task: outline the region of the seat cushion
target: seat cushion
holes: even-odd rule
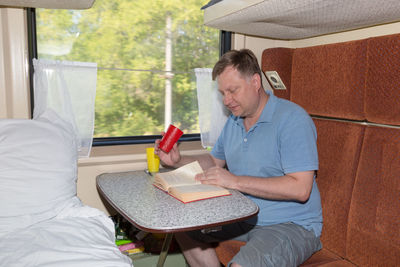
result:
[[[343,259],[334,253],[326,249],[321,249],[321,250],[313,254],[307,261],[300,265],[301,267],[305,267],[324,266],[328,267],[355,266],[353,264]]]
[[[345,267],[349,266],[350,267],[355,265],[348,261],[343,259],[334,253],[326,249],[323,249],[313,254],[306,262],[299,266],[304,267],[324,266],[329,267]],[[226,266],[235,254],[239,252],[241,246],[245,245],[245,242],[233,240],[227,240],[229,241],[224,241],[218,244],[216,251],[218,258],[223,265]]]
[[[229,241],[224,241],[219,243],[215,249],[219,260],[224,266],[228,266],[227,265],[232,258],[239,252],[241,246],[245,245],[247,243],[246,242],[234,240],[227,240]]]

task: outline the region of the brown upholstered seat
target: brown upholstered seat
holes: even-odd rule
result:
[[[366,86],[368,89],[365,93],[365,105],[366,119],[371,122],[383,124],[400,125],[400,51],[400,34],[397,34],[368,39],[368,73],[366,82]]]
[[[341,255],[345,255],[346,247],[347,225],[348,215],[350,204],[360,151],[364,133],[364,125],[346,122],[333,121],[321,119],[314,119],[317,128],[318,138],[318,146],[320,162],[320,167],[318,173],[317,182],[321,195],[321,199],[323,208],[324,226],[321,240],[325,247],[330,249],[326,251],[324,250],[314,255],[311,261],[314,265],[317,262],[326,264],[337,260],[341,260]],[[234,241],[224,241],[217,248],[217,254],[221,262],[225,264],[237,253],[244,242]]]
[[[365,136],[361,153],[349,214],[346,254],[347,258],[359,266],[400,266],[400,128],[395,128],[368,126],[365,132]]]
[[[367,40],[360,40],[348,42],[303,48],[296,48],[293,55],[291,89],[291,100],[304,108],[311,115],[357,120],[365,120],[364,107],[364,98],[367,63],[366,51],[367,52]]]
[[[275,95],[288,99],[299,104],[312,115],[318,132],[319,168],[317,181],[321,194],[324,222],[321,238],[324,248],[310,257],[302,266],[400,266],[400,101],[400,34],[396,34],[349,42],[294,49],[286,48],[273,48],[263,51],[262,71],[277,71],[289,90],[274,90]],[[239,250],[243,243],[227,241],[220,244],[217,251],[222,263],[226,264]],[[389,128],[384,124],[394,125]]]
[[[278,97],[286,99],[290,99],[291,85],[292,60],[294,49],[288,48],[283,48],[279,47],[277,48],[272,48],[264,50],[262,56],[262,72],[269,71],[277,71],[283,83],[285,84],[286,90],[274,90],[274,94]]]
[[[307,261],[300,265],[302,267],[313,267],[317,266],[332,267],[343,267],[352,266],[354,267],[355,265],[344,259],[340,257],[336,254],[332,252],[327,249],[322,249],[311,256]]]

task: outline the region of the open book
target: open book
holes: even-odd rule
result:
[[[197,160],[193,162],[185,165],[172,171],[161,173],[156,173],[153,184],[154,185],[184,203],[210,198],[229,195],[232,194],[226,189],[218,186],[201,184],[201,182],[195,180],[195,174],[203,172],[203,170]]]

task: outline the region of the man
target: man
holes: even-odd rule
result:
[[[225,125],[211,153],[198,156],[181,156],[176,143],[169,155],[158,149],[159,140],[156,141],[156,151],[164,165],[178,167],[197,159],[205,171],[195,177],[205,184],[212,184],[238,190],[245,194],[259,206],[260,210],[258,215],[244,222],[223,226],[221,231],[204,234],[200,231],[176,234],[176,238],[190,266],[220,266],[215,251],[210,243],[230,239],[235,239],[247,242],[230,262],[230,266],[297,266],[322,247],[319,238],[322,227],[322,213],[319,193],[315,180],[315,172],[318,168],[318,157],[316,143],[316,131],[313,121],[301,107],[289,101],[278,98],[263,89],[261,78],[261,71],[255,56],[250,50],[244,49],[238,51],[230,51],[223,55],[214,67],[212,75],[217,80],[220,93],[223,97],[223,103],[232,113]]]

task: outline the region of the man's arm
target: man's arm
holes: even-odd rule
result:
[[[197,160],[200,164],[204,171],[215,166],[221,167],[221,168],[225,166],[225,160],[220,160],[214,157],[209,153],[202,154],[196,155],[181,155],[177,144],[175,144],[169,153],[166,153],[159,148],[159,144],[160,140],[156,140],[155,145],[155,152],[160,158],[162,164],[167,166],[177,168],[184,165]]]
[[[196,176],[196,178],[205,184],[213,184],[240,191],[244,193],[262,198],[276,200],[288,200],[302,202],[307,201],[310,195],[313,183],[314,171],[297,172],[278,177],[271,177],[267,178],[246,176],[236,176],[225,169],[220,167],[214,167],[207,170],[203,173]]]
[[[225,161],[217,159],[214,157],[209,153],[204,153],[206,154],[190,155],[182,155],[180,158],[179,162],[176,163],[174,167],[179,167],[189,163],[197,160],[200,164],[203,170],[206,170],[217,166],[221,168],[225,166]]]

